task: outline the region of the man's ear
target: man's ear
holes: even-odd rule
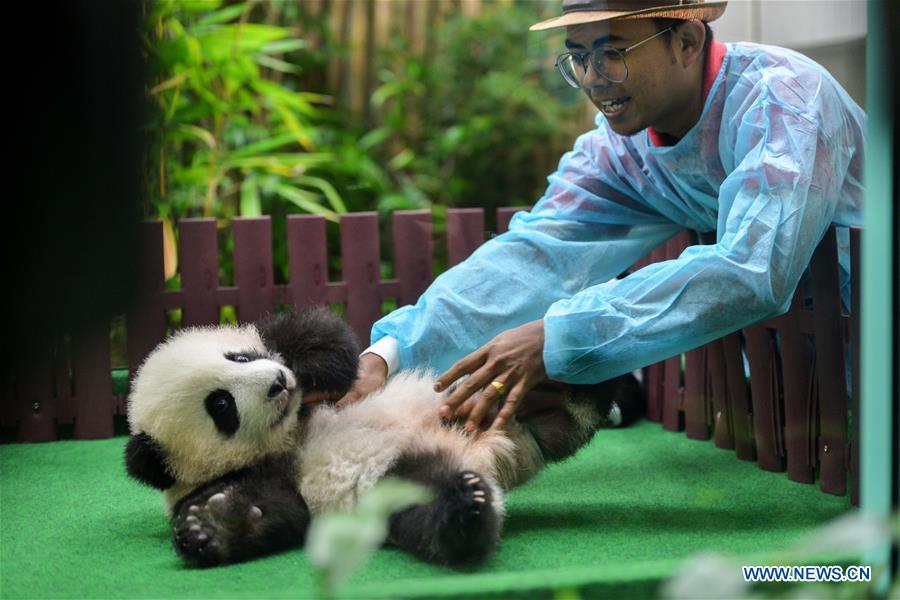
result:
[[[287,367],[294,373],[304,394],[315,391],[328,393],[338,398],[344,395],[351,387],[357,376],[359,349],[353,332],[343,320],[326,308],[317,307],[289,311],[272,315],[257,322],[256,326],[266,346],[282,355]]]
[[[705,44],[706,34],[706,29],[702,21],[695,19],[679,24],[674,33],[678,45],[676,46],[679,53],[680,61],[686,68],[695,62],[703,59],[703,49]]]
[[[164,491],[174,484],[175,480],[167,470],[163,451],[150,436],[145,433],[140,433],[131,437],[126,447],[125,458],[126,468],[129,475],[141,482]]]

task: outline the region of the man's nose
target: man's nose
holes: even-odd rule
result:
[[[610,84],[609,80],[598,74],[595,68],[589,64],[585,70],[585,74],[581,81],[582,87],[590,96],[591,94],[591,90],[595,88],[602,90],[608,87]]]

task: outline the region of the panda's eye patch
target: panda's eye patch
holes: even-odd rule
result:
[[[207,395],[204,402],[206,411],[212,419],[216,427],[219,431],[227,436],[231,436],[238,430],[240,423],[240,419],[237,410],[235,400],[232,394],[226,390],[219,389],[214,391]]]
[[[248,363],[263,358],[265,356],[258,352],[250,350],[251,351],[231,352],[225,353],[225,358],[230,361],[238,363]]]

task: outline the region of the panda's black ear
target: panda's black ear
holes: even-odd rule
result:
[[[163,451],[150,436],[145,433],[140,433],[136,435],[132,435],[126,447],[125,458],[127,472],[135,479],[153,487],[164,490],[172,486],[176,482],[168,471],[165,464]]]
[[[268,316],[255,324],[266,346],[280,354],[298,379],[300,387],[304,392],[317,391],[329,392],[339,397],[349,390],[357,376],[359,348],[352,330],[342,319],[323,306],[289,311]]]

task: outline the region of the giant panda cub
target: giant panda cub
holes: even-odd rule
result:
[[[322,511],[352,507],[360,495],[386,475],[411,480],[431,489],[433,500],[390,516],[389,541],[422,559],[443,564],[460,564],[485,559],[497,545],[504,513],[504,492],[534,476],[546,462],[566,458],[587,443],[612,412],[628,415],[641,404],[640,390],[631,376],[595,386],[571,388],[565,401],[511,421],[504,430],[469,434],[459,425],[442,422],[437,410],[442,396],[432,390],[434,375],[412,371],[393,376],[382,390],[339,411],[329,404],[303,405],[303,395],[320,390],[340,396],[350,388],[357,371],[357,346],[347,325],[325,308],[277,314],[250,325],[191,328],[179,332],[160,344],[137,371],[128,401],[131,436],[125,452],[128,474],[163,491],[173,525],[174,549],[191,565],[208,566],[242,561],[301,545],[311,516]]]

